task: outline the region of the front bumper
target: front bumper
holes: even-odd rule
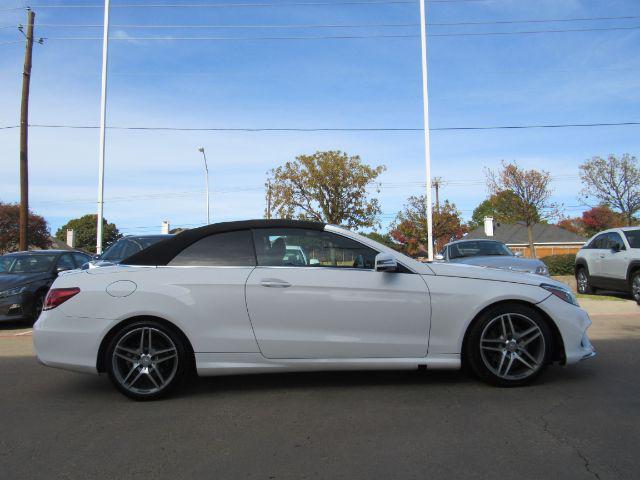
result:
[[[0,298],[0,322],[7,321],[17,321],[30,319],[33,313],[33,295],[29,293],[22,293],[20,294]]]
[[[587,331],[592,322],[587,312],[581,308],[570,304],[560,299],[554,295],[550,295],[548,298],[538,304],[548,315],[555,323],[560,333],[562,339],[564,350],[565,364],[573,364],[583,360],[595,357],[596,353],[594,348],[590,341]]]

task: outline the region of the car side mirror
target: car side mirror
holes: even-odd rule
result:
[[[436,261],[444,261],[445,258],[444,257],[442,254],[436,254],[438,255],[434,255],[436,256],[434,257]]]
[[[612,252],[616,253],[619,252],[620,252],[621,248],[619,243],[615,243],[617,244],[613,244],[613,246],[611,248]]]
[[[514,255],[516,257],[522,257],[522,252],[518,251],[519,252],[515,252]]]
[[[394,256],[388,253],[379,253],[375,258],[375,270],[381,272],[396,272],[398,269],[398,265],[396,260]]]

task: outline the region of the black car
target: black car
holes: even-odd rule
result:
[[[0,321],[16,321],[20,320],[34,322],[41,312],[45,297],[52,283],[60,272],[78,268],[90,260],[90,255],[77,251],[53,250],[44,250],[40,251],[16,252],[0,256]]]
[[[94,256],[89,263],[83,266],[83,269],[97,267],[113,265],[119,263],[124,259],[144,249],[161,241],[174,236],[173,234],[157,234],[155,235],[134,235],[121,238],[112,245],[100,255]]]

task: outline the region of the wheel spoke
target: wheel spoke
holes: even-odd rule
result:
[[[129,357],[118,352],[114,352],[114,356],[115,355],[120,358],[124,359],[124,360],[133,364],[136,363],[136,359]]]
[[[520,345],[523,347],[527,345],[541,336],[541,333],[539,329],[537,329],[537,330],[533,335],[529,336],[530,337],[523,341],[522,341]]]
[[[514,355],[510,356],[508,364],[503,374],[503,375],[505,378],[508,374],[514,362]]]
[[[534,363],[534,367],[535,365],[537,368],[538,362],[526,349],[522,348],[520,349],[520,353],[521,353],[527,356],[530,360],[530,361]]]
[[[510,314],[508,314],[506,315],[510,331],[510,332],[512,336],[515,336],[516,333],[513,324],[512,319]]]
[[[500,375],[500,373],[504,364],[505,360],[507,355],[506,352],[503,352],[501,357],[500,362],[497,369],[498,375]]]
[[[504,349],[496,347],[482,346],[481,348],[485,350],[490,351],[503,352],[504,350]]]
[[[140,353],[137,351],[126,347],[120,346],[122,345],[117,345],[116,348],[116,350],[122,351],[128,353],[132,355],[137,355]]]
[[[166,361],[177,357],[177,355],[178,354],[174,353],[158,359],[153,363],[158,364]]]
[[[138,365],[136,364],[134,364],[134,365],[125,377],[122,382],[122,383],[126,385],[127,381],[136,369],[137,369]]]
[[[505,325],[504,316],[502,316],[500,317],[502,332],[502,337],[506,339],[507,337],[507,330]]]
[[[161,383],[164,384],[165,382],[164,378],[160,371],[160,369],[156,366],[155,366],[152,368],[152,372],[151,373],[150,371],[150,375],[153,371],[154,374],[155,372],[158,377]]]
[[[141,354],[142,353],[144,352],[144,344],[145,328],[142,328],[141,332],[139,349]]]
[[[140,369],[138,373],[134,379],[130,382],[129,387],[133,387],[133,386],[136,382],[143,374],[143,369]],[[126,387],[126,382],[123,382],[125,385]]]
[[[148,352],[151,353],[152,351],[152,329],[148,329]]]
[[[515,360],[516,359],[532,370],[535,370],[535,367],[528,362],[522,358],[522,356],[516,354],[515,356]]]
[[[158,350],[152,353],[152,356],[157,356],[161,355],[165,353],[171,352],[175,352],[175,348],[171,347],[170,348],[162,349],[163,350]]]
[[[146,374],[151,381],[154,385],[155,387],[159,389],[160,387],[160,386],[155,379],[151,373],[151,370],[148,370]]]

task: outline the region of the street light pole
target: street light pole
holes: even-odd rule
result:
[[[429,115],[428,96],[427,61],[426,12],[425,0],[420,0],[420,10],[421,42],[422,64],[423,102],[424,128],[425,154],[426,172],[426,200],[428,240],[428,260],[432,262],[434,258],[432,204],[432,194],[430,144]]]
[[[99,152],[99,172],[97,230],[96,253],[101,255],[103,244],[103,214],[104,192],[104,177],[105,155],[105,140],[107,88],[108,47],[110,0],[105,0],[104,7],[103,41],[102,60],[101,93],[100,141]]]
[[[207,225],[210,224],[210,213],[209,190],[209,174],[206,155],[204,147],[197,148],[203,155],[205,171],[206,196],[206,215]]]

